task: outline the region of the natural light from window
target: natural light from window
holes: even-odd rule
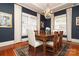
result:
[[[55,16],[55,23],[54,30],[55,30],[62,31],[60,30],[64,31],[64,35],[66,35],[67,34],[66,29],[66,14],[62,14],[64,15]]]
[[[37,23],[36,16],[34,16],[24,13],[22,13],[22,36],[27,36],[28,35],[28,31],[27,33],[28,29],[31,29],[36,30],[37,28]]]

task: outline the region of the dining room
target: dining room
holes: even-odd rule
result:
[[[79,15],[79,4],[77,3],[3,3],[1,4],[0,2],[0,17],[3,17],[1,18],[0,19],[0,39],[1,37],[0,44],[0,56],[79,56],[79,50],[78,52],[79,46]]]

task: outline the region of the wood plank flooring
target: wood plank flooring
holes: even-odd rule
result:
[[[66,54],[66,56],[79,56],[79,43],[70,43],[70,46]]]
[[[24,46],[28,44],[27,42],[20,42],[20,43],[9,45],[4,47],[0,47],[0,56],[16,56],[16,55],[13,50],[20,47]]]
[[[0,47],[0,56],[16,56],[15,52],[13,50],[20,47],[28,45],[28,42],[20,42],[20,43],[9,45],[4,47]],[[68,51],[66,52],[66,56],[79,56],[79,44],[67,43],[70,44]],[[41,48],[38,48],[37,53],[38,51],[37,55],[39,55],[43,56],[43,53],[39,53],[44,51],[39,49]],[[29,51],[31,56],[33,56],[33,50],[31,50]]]

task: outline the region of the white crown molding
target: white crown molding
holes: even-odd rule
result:
[[[33,11],[38,12],[38,13],[43,15],[44,9],[43,11],[43,7],[42,9],[39,5],[32,3],[16,3],[19,5],[29,9]],[[60,7],[65,4],[61,4],[59,5],[54,7],[52,10],[58,7]]]
[[[29,9],[35,12],[38,12],[40,14],[42,13],[39,11],[44,11],[40,9],[36,6],[31,3],[16,3],[19,5]]]
[[[37,12],[41,14],[43,14],[43,10],[44,12],[43,7],[42,9],[39,5],[32,3],[16,3],[22,6],[31,10]],[[78,3],[64,3],[66,4],[61,4],[52,8],[51,9],[53,13],[61,10],[69,8],[75,6],[79,5]]]
[[[53,12],[53,13],[61,10],[71,8],[75,6],[79,5],[78,3],[68,3],[66,4],[65,4],[56,8],[52,10]]]

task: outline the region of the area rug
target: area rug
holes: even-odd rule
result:
[[[29,46],[27,46],[29,45],[18,48],[14,49],[14,51],[17,57],[18,56],[29,56],[29,52],[28,49],[29,51]]]
[[[69,48],[69,45],[64,45],[62,49],[58,55],[59,56],[65,56],[66,53]]]
[[[16,56],[30,56],[29,53],[29,46],[25,46],[23,47],[22,47],[14,49],[14,53],[15,51]],[[64,45],[61,50],[56,56],[65,56],[66,53],[69,48],[69,45]]]

